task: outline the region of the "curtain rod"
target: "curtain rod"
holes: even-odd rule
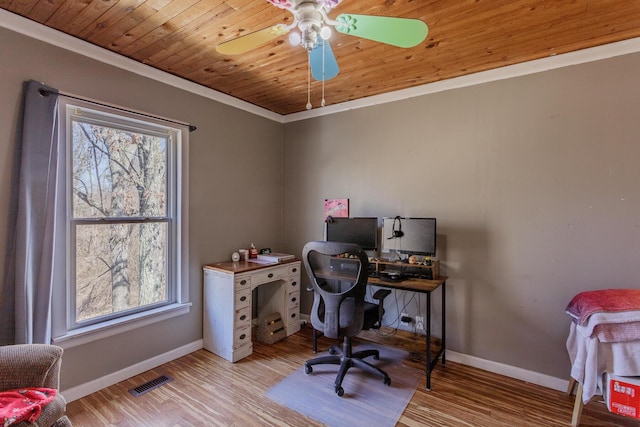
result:
[[[197,127],[193,125],[187,123],[161,117],[155,116],[150,114],[144,113],[137,111],[131,110],[121,107],[74,95],[58,91],[50,90],[42,88],[38,92],[43,96],[47,96],[50,94],[54,94],[102,106],[138,115],[170,122],[173,123],[182,125],[187,126],[190,132],[196,131]]]

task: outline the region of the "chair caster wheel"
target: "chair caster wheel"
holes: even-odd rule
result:
[[[391,380],[390,377],[385,377],[384,380],[384,384],[389,386],[391,384]]]
[[[338,386],[336,386],[335,389],[336,394],[341,397],[344,395],[344,389],[342,387]]]
[[[337,352],[335,348],[331,347],[328,351],[328,353],[332,355],[336,354],[336,352]]]
[[[305,365],[304,369],[306,374],[308,375],[312,373],[313,371],[312,367],[310,366]]]

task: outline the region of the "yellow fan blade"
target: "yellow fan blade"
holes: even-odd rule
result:
[[[262,29],[254,32],[222,43],[216,46],[216,51],[222,54],[229,55],[234,55],[241,54],[264,44],[282,35],[286,34],[290,31],[288,27],[282,24],[277,24],[277,25]]]

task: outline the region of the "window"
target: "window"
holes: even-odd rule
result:
[[[188,297],[186,227],[186,154],[187,126],[65,98],[60,103],[60,133],[66,152],[59,156],[66,164],[66,223],[67,233],[66,287],[57,291],[65,309],[63,314],[54,312],[54,335],[58,340],[132,321],[184,307]]]

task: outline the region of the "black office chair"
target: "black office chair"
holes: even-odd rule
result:
[[[328,338],[343,338],[342,348],[335,344],[329,351],[330,355],[317,357],[305,362],[305,372],[310,375],[313,371],[312,365],[325,364],[340,365],[335,382],[335,392],[341,397],[344,393],[342,382],[349,368],[356,367],[381,377],[388,386],[391,382],[389,376],[383,371],[362,359],[371,356],[375,359],[379,359],[379,352],[374,349],[352,352],[352,338],[362,330],[379,326],[384,309],[382,305],[365,302],[365,298],[368,273],[368,259],[366,253],[355,244],[318,241],[307,243],[303,249],[303,261],[314,291],[314,298],[311,316],[311,321],[314,328],[320,331]],[[389,290],[382,290],[388,294]]]

